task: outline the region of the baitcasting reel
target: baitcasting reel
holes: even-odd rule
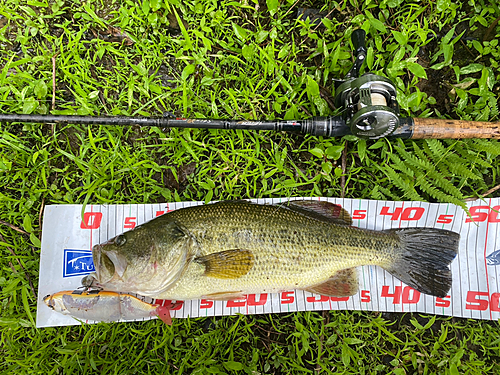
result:
[[[399,127],[399,106],[396,100],[397,92],[395,86],[389,79],[370,73],[366,73],[359,78],[359,71],[366,57],[365,39],[366,35],[363,30],[355,30],[352,35],[352,40],[355,50],[355,63],[343,81],[336,81],[336,95],[334,100],[336,107],[342,109],[342,117],[353,134],[361,138],[378,139],[392,134]]]

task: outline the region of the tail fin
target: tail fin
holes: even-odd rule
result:
[[[406,284],[423,293],[439,297],[445,297],[451,288],[452,282],[452,277],[449,265],[457,255],[460,236],[459,234],[451,231],[441,229],[429,228],[404,228],[402,229],[393,229],[384,231],[397,234],[401,241],[401,246],[399,250],[396,249],[397,257],[394,263],[386,270]]]

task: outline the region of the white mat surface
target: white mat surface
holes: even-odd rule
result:
[[[452,264],[453,286],[448,296],[442,299],[420,294],[393,277],[381,268],[369,266],[360,267],[360,292],[352,297],[338,298],[321,296],[302,291],[291,291],[278,294],[248,295],[246,300],[232,301],[216,301],[196,300],[184,301],[172,315],[177,318],[240,314],[254,314],[317,310],[338,310],[342,309],[399,312],[417,312],[479,319],[498,320],[500,316],[500,215],[500,198],[471,202],[469,206],[475,222],[471,221],[460,207],[449,204],[433,204],[421,202],[395,202],[351,199],[313,198],[329,201],[343,206],[354,218],[354,226],[378,230],[403,227],[433,227],[451,230],[461,234],[459,254]],[[202,203],[198,202],[181,202],[179,203],[119,205],[87,205],[84,220],[88,227],[82,226],[81,205],[59,205],[47,206],[44,213],[37,312],[37,327],[72,325],[81,323],[71,317],[52,311],[43,302],[43,296],[65,290],[73,290],[79,287],[83,276],[93,271],[91,247],[168,211]],[[253,202],[273,204],[286,201],[286,199],[258,199]]]

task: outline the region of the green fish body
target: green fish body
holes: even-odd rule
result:
[[[429,228],[409,228],[378,231],[350,227],[351,219],[345,210],[329,202],[296,201],[283,205],[263,205],[240,201],[202,205],[176,210],[156,218],[116,237],[103,244],[94,247],[93,255],[96,272],[85,279],[84,285],[96,284],[107,290],[132,292],[161,299],[179,300],[205,298],[210,299],[232,299],[254,293],[273,293],[295,289],[301,289],[320,294],[334,296],[344,296],[356,294],[358,290],[356,267],[367,265],[380,266],[402,281],[423,293],[444,297],[451,287],[451,273],[448,267],[458,252],[459,235],[451,231]]]

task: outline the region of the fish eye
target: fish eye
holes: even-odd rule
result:
[[[117,246],[122,246],[126,243],[126,239],[124,235],[120,235],[116,237],[115,241],[114,241]]]

